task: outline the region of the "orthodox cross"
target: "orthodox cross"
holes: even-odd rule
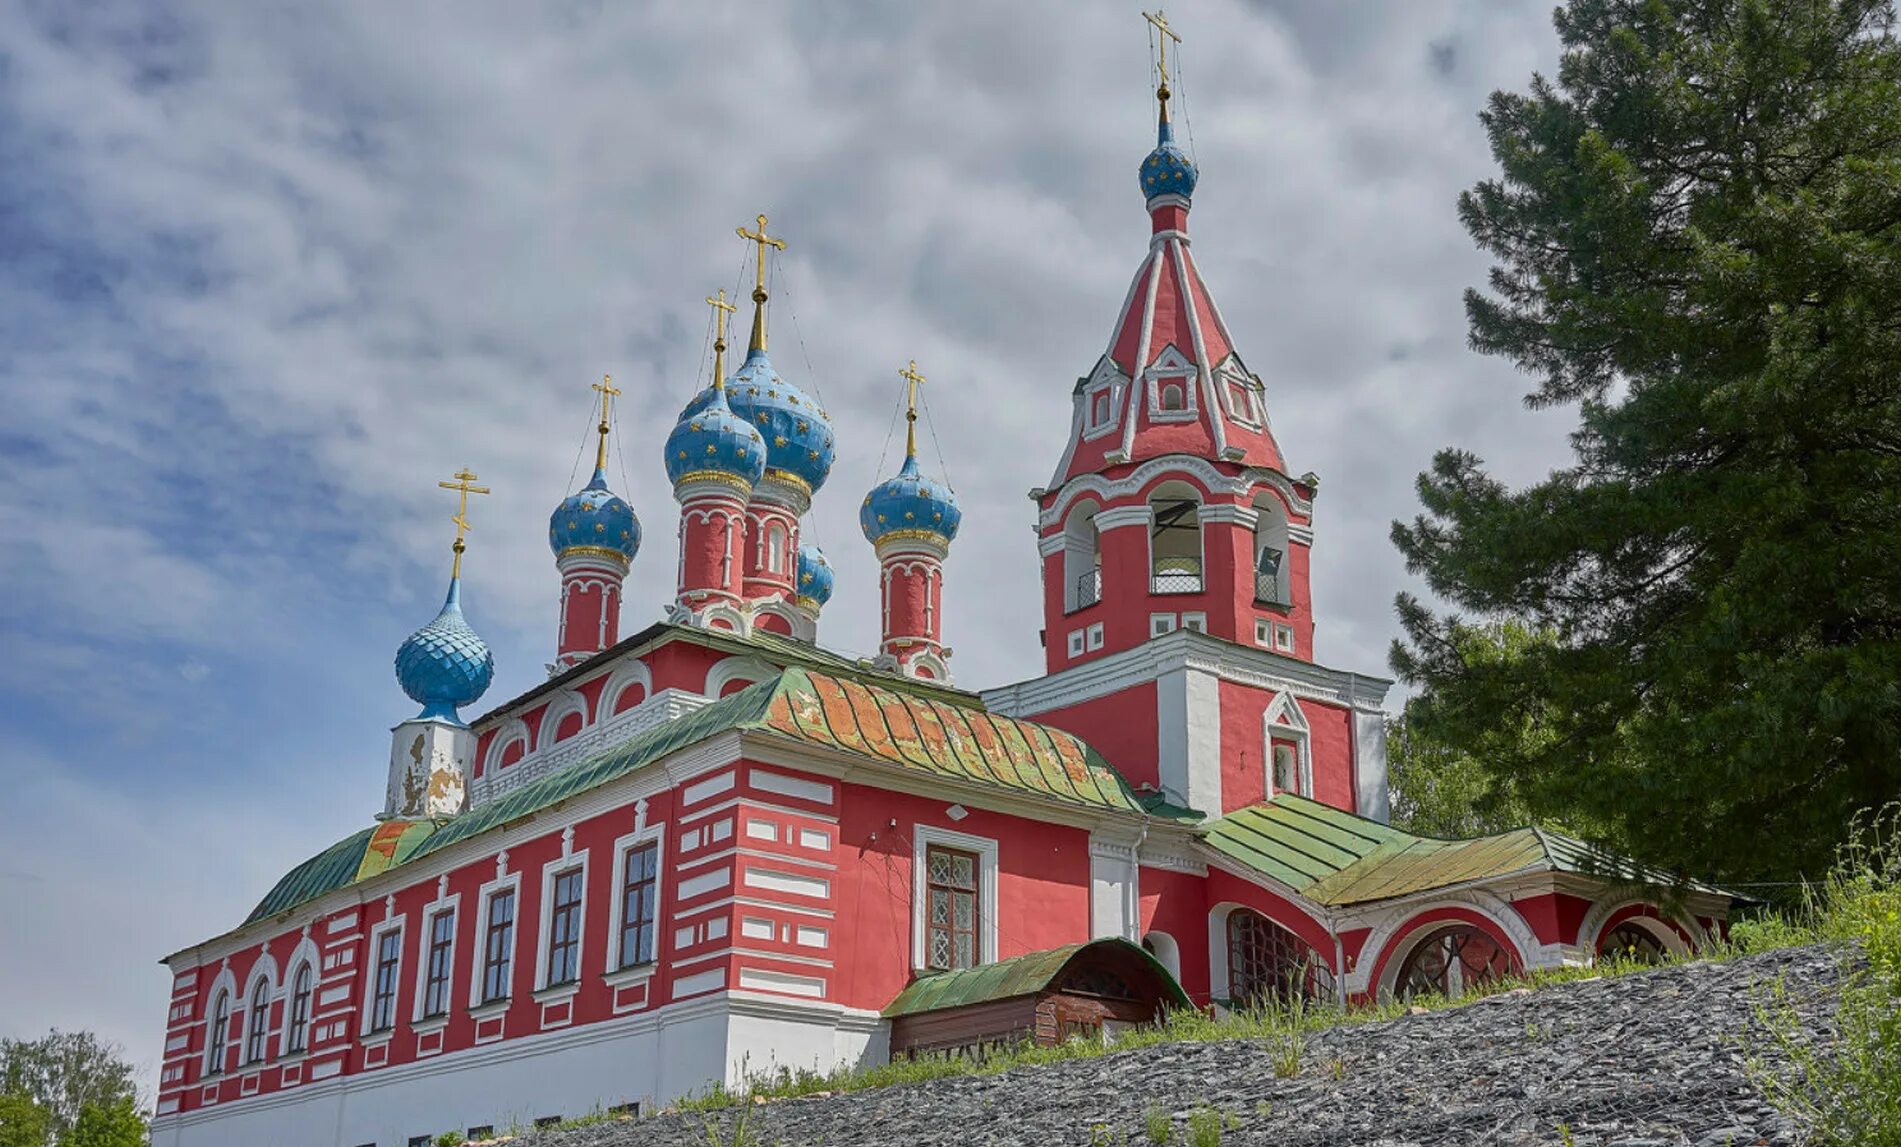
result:
[[[607,440],[610,430],[609,422],[610,402],[612,398],[621,394],[621,390],[612,386],[611,375],[603,375],[602,382],[592,385],[592,389],[601,394],[601,415],[598,428],[599,440],[597,450],[597,471],[604,473],[607,456]]]
[[[462,534],[470,528],[466,518],[467,498],[471,493],[485,495],[490,493],[490,488],[474,485],[479,476],[465,467],[453,476],[453,480],[438,482],[441,488],[457,490],[459,494],[458,510],[452,519],[457,527],[456,537],[452,547],[454,555],[452,579],[459,578],[460,563],[465,547]]]
[[[755,312],[749,350],[762,351],[766,348],[766,334],[763,307],[767,299],[764,265],[768,246],[780,251],[785,250],[786,244],[782,239],[769,236],[766,230],[767,216],[761,214],[756,217],[757,231],[749,231],[742,226],[736,229],[739,236],[757,244],[756,283],[752,298],[755,304]]]
[[[925,377],[917,371],[915,360],[910,360],[908,367],[898,372],[907,382],[907,457],[916,457],[915,425],[917,418],[917,401],[918,387],[927,381]]]
[[[727,348],[726,337],[726,320],[728,315],[736,311],[736,306],[726,301],[724,290],[720,288],[716,297],[706,297],[705,302],[714,309],[716,320],[716,336],[714,344],[715,358],[713,388],[723,390],[724,386],[723,354]]]
[[[1167,119],[1167,101],[1170,95],[1168,84],[1167,61],[1167,44],[1171,39],[1181,44],[1181,37],[1170,27],[1162,10],[1158,8],[1154,13],[1143,13],[1145,19],[1157,29],[1158,35],[1159,62],[1158,67],[1160,82],[1157,93],[1161,106],[1162,118]]]

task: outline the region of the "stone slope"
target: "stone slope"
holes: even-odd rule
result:
[[[1818,1037],[1830,1031],[1839,966],[1835,953],[1803,947],[1722,964],[1700,963],[1501,996],[1458,1008],[1334,1030],[1308,1037],[1298,1075],[1277,1079],[1270,1047],[1250,1041],[1172,1044],[1009,1072],[760,1105],[747,1109],[747,1130],[761,1147],[847,1147],[858,1144],[932,1145],[1145,1143],[1144,1114],[1156,1103],[1176,1118],[1176,1143],[1187,1143],[1187,1114],[1203,1100],[1233,1117],[1222,1144],[1325,1145],[1557,1144],[1639,1147],[1797,1144],[1802,1137],[1752,1086],[1745,1061],[1754,1054],[1778,1062],[1755,1016],[1766,987],[1779,979]],[[706,1146],[730,1142],[731,1111],[707,1117],[685,1113],[536,1134],[519,1141],[523,1147]]]

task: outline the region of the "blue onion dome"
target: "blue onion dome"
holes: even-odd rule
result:
[[[833,429],[828,417],[817,401],[777,374],[763,349],[753,349],[725,385],[733,411],[753,425],[763,437],[767,452],[766,468],[776,476],[789,476],[809,494],[817,491],[826,481],[835,457]]]
[[[551,515],[549,526],[549,544],[557,558],[573,553],[605,553],[630,563],[639,549],[641,534],[639,522],[631,506],[608,489],[603,471],[596,469],[590,482],[580,491],[563,500]]]
[[[493,654],[464,618],[459,603],[459,578],[452,578],[442,609],[433,620],[410,635],[399,647],[395,660],[396,675],[405,693],[424,707],[419,717],[444,719],[460,724],[457,708],[477,701],[491,684],[494,667]]]
[[[830,600],[834,586],[834,571],[821,550],[814,545],[801,545],[798,553],[796,595],[800,599],[808,601],[815,606],[822,606]]]
[[[961,519],[961,512],[954,494],[946,484],[921,474],[914,455],[908,454],[898,475],[878,485],[866,497],[860,509],[860,523],[865,537],[875,545],[886,539],[905,537],[936,540],[947,545],[956,535]]]
[[[675,485],[694,479],[711,479],[742,487],[748,492],[762,477],[767,467],[767,448],[760,432],[732,409],[722,388],[710,385],[688,404],[667,440],[664,460],[669,480]]]
[[[1171,123],[1164,117],[1159,123],[1157,147],[1143,160],[1139,173],[1144,198],[1151,200],[1161,195],[1174,194],[1191,198],[1198,178],[1197,166],[1174,141]]]

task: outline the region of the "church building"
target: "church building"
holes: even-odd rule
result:
[[[1237,1009],[1294,993],[1325,1004],[1463,991],[1498,977],[1623,953],[1687,952],[1723,932],[1730,896],[1698,885],[1662,904],[1628,865],[1538,827],[1463,842],[1421,838],[1389,826],[1383,707],[1390,681],[1316,660],[1310,551],[1324,533],[1317,477],[1290,464],[1270,416],[1271,385],[1249,367],[1193,251],[1188,222],[1199,173],[1173,132],[1164,50],[1156,143],[1138,167],[1150,233],[1105,344],[1074,384],[1071,421],[1046,484],[1031,491],[1042,572],[1044,673],[979,689],[956,678],[943,590],[960,529],[1015,530],[1012,521],[964,522],[955,494],[917,456],[917,364],[911,363],[904,460],[863,497],[858,519],[878,569],[882,641],[870,659],[828,652],[817,633],[832,594],[833,569],[800,530],[836,456],[826,410],[768,356],[768,261],[783,245],[762,216],[740,232],[757,251],[748,348],[728,375],[725,292],[711,298],[717,330],[712,374],[666,439],[663,469],[678,509],[675,594],[655,623],[622,636],[622,585],[644,542],[633,507],[607,485],[613,385],[604,381],[593,477],[554,509],[547,534],[561,592],[547,680],[474,716],[495,668],[464,611],[462,530],[478,477],[459,472],[454,563],[440,613],[399,645],[395,675],[420,710],[393,728],[385,801],[371,823],[292,868],[235,927],[164,958],[172,984],[152,1141],[156,1146],[405,1147],[453,1128],[476,1136],[599,1111],[649,1112],[690,1094],[783,1068],[819,1071],[1030,1040],[1101,1038],[1174,1008]]]

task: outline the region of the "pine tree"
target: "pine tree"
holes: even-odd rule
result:
[[[1417,484],[1425,512],[1392,536],[1435,594],[1480,623],[1510,618],[1554,637],[1509,660],[1466,657],[1475,623],[1402,596],[1394,669],[1419,688],[1421,728],[1445,744],[1488,751],[1484,766],[1540,815],[1595,826],[1607,843],[1673,869],[1740,880],[1820,875],[1853,812],[1901,794],[1901,76],[1888,0],[1574,0],[1555,15],[1564,51],[1555,83],[1535,76],[1527,94],[1495,92],[1482,116],[1500,172],[1460,198],[1461,220],[1496,261],[1487,292],[1467,291],[1471,346],[1509,359],[1537,380],[1530,405],[1576,404],[1575,462],[1541,482],[1510,490],[1464,450],[1443,450]],[[1545,736],[1501,737],[1533,720]]]

